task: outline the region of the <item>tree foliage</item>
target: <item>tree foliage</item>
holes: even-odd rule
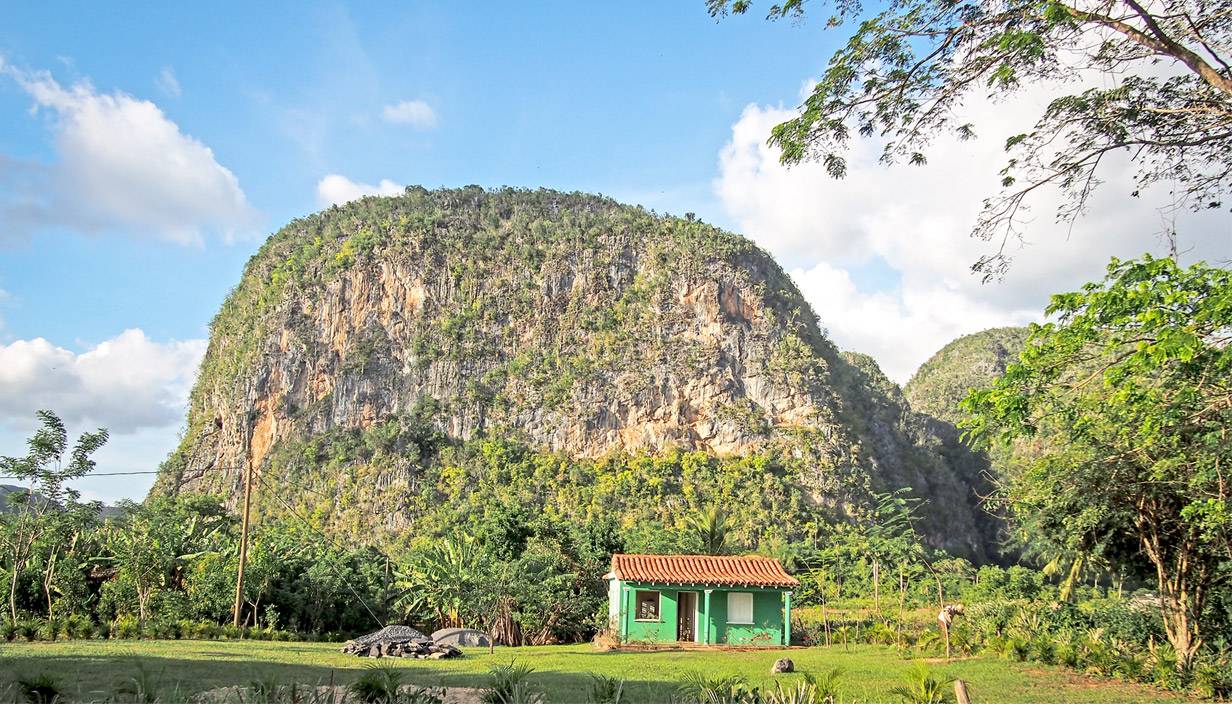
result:
[[[28,453],[23,457],[0,457],[0,473],[29,482],[29,491],[9,496],[8,500],[15,510],[3,514],[4,530],[0,530],[9,569],[9,601],[10,617],[15,621],[17,617],[17,591],[19,581],[39,542],[50,540],[54,546],[78,519],[74,511],[81,494],[67,485],[70,481],[87,475],[96,465],[90,456],[107,442],[108,432],[102,429],[92,433],[83,433],[69,452],[67,431],[61,419],[51,411],[41,410],[36,413],[42,425],[28,440]],[[51,585],[54,580],[56,550],[48,554],[44,583],[49,604]]]
[[[855,23],[850,38],[834,55],[796,117],[773,128],[769,141],[781,148],[783,163],[819,160],[834,178],[847,174],[846,154],[852,134],[884,139],[883,161],[925,164],[931,140],[943,133],[969,140],[977,131],[963,111],[963,102],[978,92],[1000,101],[1037,82],[1074,84],[1079,90],[1052,100],[1030,131],[1010,137],[1005,146],[1010,158],[1001,175],[1003,191],[988,200],[973,230],[976,237],[1001,240],[1001,251],[976,263],[986,275],[999,274],[1007,265],[1005,238],[1019,235],[1029,196],[1044,187],[1056,187],[1065,195],[1057,215],[1068,222],[1081,215],[1109,157],[1121,151],[1137,166],[1136,192],[1159,182],[1169,186],[1178,204],[1196,209],[1221,207],[1232,178],[1232,9],[1225,0],[1164,0],[1152,3],[1128,0],[892,0],[869,13],[859,0],[833,0],[827,27]],[[769,18],[802,18],[805,0],[786,0],[769,8]],[[748,12],[749,0],[707,0],[711,15]],[[1086,87],[1095,75],[1103,78],[1099,87]]]
[[[1191,659],[1203,642],[1204,610],[1212,588],[1225,578],[1232,536],[1227,474],[1232,464],[1232,442],[1227,434],[1232,408],[1232,272],[1199,264],[1183,269],[1169,259],[1112,261],[1105,280],[1055,297],[1046,312],[1056,320],[1034,327],[1023,355],[990,390],[973,392],[964,404],[973,414],[968,426],[976,436],[1021,446],[1020,460],[1010,466],[1001,492],[1016,518],[1063,551],[1145,568],[1157,582],[1165,629],[1183,662]]]

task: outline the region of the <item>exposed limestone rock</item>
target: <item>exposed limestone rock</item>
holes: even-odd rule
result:
[[[691,448],[725,456],[774,448],[805,459],[811,473],[799,479],[816,501],[843,504],[871,491],[911,486],[924,497],[947,494],[931,511],[927,529],[934,542],[980,558],[984,549],[969,469],[955,466],[941,442],[915,422],[900,393],[866,357],[855,365],[826,339],[814,314],[783,270],[755,244],[689,219],[667,218],[598,197],[554,192],[468,189],[433,191],[411,189],[402,197],[364,199],[293,222],[270,239],[253,259],[212,325],[210,344],[192,399],[183,443],[167,463],[155,491],[212,491],[239,497],[244,466],[264,467],[277,446],[338,429],[362,429],[433,403],[433,423],[450,439],[465,440],[486,432],[514,433],[536,446],[578,457]]]

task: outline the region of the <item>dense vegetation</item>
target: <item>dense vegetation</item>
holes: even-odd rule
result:
[[[798,290],[776,262],[748,240],[687,217],[669,217],[588,194],[469,187],[431,191],[415,187],[396,197],[361,199],[293,222],[266,241],[212,323],[209,348],[192,395],[183,442],[165,464],[154,493],[209,492],[236,502],[249,463],[267,485],[265,513],[285,511],[274,496],[306,514],[341,505],[327,526],[343,535],[374,534],[383,542],[439,533],[462,502],[474,513],[493,501],[539,501],[579,520],[596,504],[616,499],[612,514],[621,521],[670,523],[713,493],[734,501],[732,511],[765,512],[773,500],[778,518],[740,529],[799,538],[813,521],[868,511],[878,494],[909,487],[923,499],[921,530],[931,544],[982,561],[996,553],[994,522],[977,506],[985,464],[952,436],[941,437],[868,356],[838,352]],[[519,489],[502,466],[504,454],[530,465],[531,486]],[[698,496],[678,495],[684,485]]]
[[[1232,129],[1232,36],[1224,0],[1167,0],[1158,4],[1126,0],[900,0],[871,8],[860,2],[787,0],[767,6],[768,18],[802,21],[807,12],[824,14],[827,30],[848,31],[795,115],[772,129],[769,140],[786,164],[816,159],[836,179],[845,176],[851,138],[878,139],[884,163],[924,164],[939,135],[973,140],[987,115],[972,107],[971,98],[984,98],[994,104],[1043,86],[1055,95],[1030,129],[1005,140],[1006,164],[1000,172],[1001,192],[987,199],[972,231],[976,237],[1000,243],[997,253],[982,258],[974,267],[990,278],[1006,270],[1010,258],[1005,242],[1022,236],[1033,197],[1059,190],[1058,220],[1073,221],[1086,213],[1091,195],[1103,184],[1105,171],[1117,172],[1124,158],[1136,167],[1132,196],[1155,197],[1164,209],[1222,209],[1232,185]],[[747,13],[754,0],[706,0],[712,16]]]
[[[307,310],[347,286],[366,291],[429,236],[416,224],[388,236],[343,232],[290,269],[261,254],[219,318],[183,445],[169,460],[154,494],[107,517],[68,487],[91,469],[106,432],[86,433],[71,448],[62,423],[48,411],[25,456],[0,459],[0,471],[27,482],[31,491],[6,493],[0,535],[9,604],[0,637],[192,637],[338,638],[391,623],[482,628],[506,645],[536,645],[605,639],[607,561],[613,552],[756,552],[781,558],[801,579],[795,638],[836,648],[862,642],[893,645],[911,654],[976,653],[1060,663],[1104,675],[1215,695],[1229,691],[1230,524],[1224,475],[1229,459],[1232,286],[1226,270],[1151,259],[1112,263],[1106,280],[1054,298],[1051,322],[1028,331],[996,330],[954,342],[921,369],[903,394],[866,355],[837,352],[811,320],[781,323],[799,294],[786,283],[769,293],[748,278],[763,259],[735,237],[701,252],[699,279],[653,286],[642,300],[585,298],[590,313],[615,312],[648,324],[569,328],[599,334],[569,358],[607,360],[583,375],[529,363],[531,350],[565,349],[554,335],[515,316],[485,321],[484,265],[467,246],[496,254],[515,246],[495,234],[563,199],[563,195],[468,191],[416,193],[320,217],[313,227],[438,211],[446,221],[432,250],[438,269],[473,261],[478,268],[443,288],[472,291],[412,320],[381,317],[383,294],[358,300],[378,305],[358,326],[341,313],[353,299],[339,298],[289,328],[269,327],[271,316]],[[546,449],[541,423],[559,421],[594,430],[601,416],[575,417],[604,392],[623,393],[623,334],[651,344],[655,355],[690,359],[675,375],[700,364],[688,336],[646,331],[698,323],[672,301],[717,277],[776,314],[772,323],[700,318],[722,330],[719,357],[760,345],[769,356],[741,361],[787,381],[780,392],[714,405],[713,424],[752,442],[731,453],[672,445],[645,451],[574,452]],[[1008,520],[1019,566],[988,565],[977,544],[938,539],[949,528],[971,530],[972,478],[991,471],[990,506]],[[616,251],[597,229],[628,217],[679,247],[705,234],[693,220],[664,220],[599,199],[565,198],[595,234],[588,257]],[[237,628],[230,625],[239,556],[234,489],[241,465],[217,466],[231,451],[253,459],[254,523]],[[576,224],[566,217],[538,225],[552,257],[567,251]],[[769,408],[802,395],[811,398],[808,422],[772,422]],[[958,600],[968,607],[943,647],[932,615]],[[309,227],[267,243],[283,256],[318,240]],[[409,349],[399,346],[408,327],[445,326]],[[666,265],[617,272],[604,259],[598,277],[666,272]],[[713,253],[728,245],[749,257],[742,269]],[[325,389],[318,401],[302,406],[295,395],[317,383]],[[491,353],[513,334],[535,344]],[[955,420],[981,442],[980,452],[965,446]],[[330,353],[313,334],[344,340]],[[262,309],[260,292],[286,285],[268,304]],[[474,377],[495,384],[472,398]],[[349,279],[320,279],[321,271],[352,272]],[[455,320],[458,304],[474,316]]]
[[[1029,333],[1028,328],[994,328],[958,338],[946,345],[926,361],[903,387],[903,393],[914,410],[952,424],[958,424],[965,416],[960,404],[972,390],[989,387],[1021,353]]]
[[[1056,319],[1034,327],[1023,354],[990,389],[974,392],[963,406],[973,414],[966,424],[978,438],[1013,448],[999,495],[1034,541],[1065,560],[1093,560],[1149,578],[1157,592],[1167,638],[1185,667],[1203,646],[1213,625],[1227,625],[1226,603],[1208,611],[1208,600],[1226,594],[1232,574],[1232,521],[1226,472],[1232,457],[1227,431],[1232,413],[1232,272],[1199,264],[1183,269],[1170,259],[1147,258],[1135,261],[1111,261],[1105,281],[1088,284],[1080,291],[1056,295],[1046,313]]]

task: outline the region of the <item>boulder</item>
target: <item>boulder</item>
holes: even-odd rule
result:
[[[436,659],[449,658],[461,656],[462,652],[451,643],[438,643],[412,628],[404,626],[391,626],[375,633],[360,637],[346,643],[342,652],[356,656],[373,658],[390,657],[425,659],[429,658]]]
[[[488,647],[492,644],[489,636],[481,631],[473,629],[455,628],[445,628],[432,633],[432,640],[438,644],[457,646],[467,646]]]
[[[789,658],[781,658],[776,660],[771,669],[771,674],[789,673],[794,671],[794,662]]]

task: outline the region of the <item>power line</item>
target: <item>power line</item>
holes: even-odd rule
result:
[[[280,502],[286,510],[298,519],[311,531],[315,533],[326,542],[336,549],[343,550],[331,537],[319,530],[293,508],[277,491],[266,492]],[[378,617],[368,605],[366,601],[354,588],[350,581],[339,571],[334,568],[331,560],[325,560],[326,564],[333,570],[335,574],[346,586],[378,625],[383,628],[387,625]],[[256,479],[263,487],[270,488],[265,482],[264,477],[259,473],[254,473]]]
[[[131,471],[129,472],[115,472],[93,473],[70,479],[70,481],[75,480],[103,476],[118,476],[141,475],[159,474],[159,471]],[[24,476],[0,474],[0,479],[28,479],[32,477]]]
[[[163,470],[148,470],[146,471],[102,472],[93,472],[68,480],[71,481],[106,476],[124,476],[161,474]],[[0,479],[27,479],[32,478],[29,476],[22,476],[6,474],[0,474]],[[218,466],[214,466],[207,469],[216,470],[241,470],[245,468],[241,467]]]

